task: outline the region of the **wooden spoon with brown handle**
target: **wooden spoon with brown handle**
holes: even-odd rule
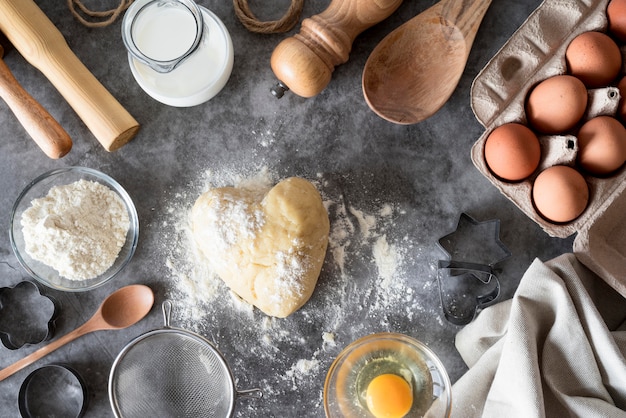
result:
[[[136,284],[123,287],[112,293],[103,301],[98,309],[87,322],[56,340],[42,347],[14,363],[0,370],[0,381],[5,379],[61,347],[88,333],[98,331],[123,329],[135,324],[146,316],[152,308],[154,301],[154,293],[148,286]]]

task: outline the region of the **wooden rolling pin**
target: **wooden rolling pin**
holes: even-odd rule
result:
[[[42,72],[58,90],[106,150],[113,151],[121,147],[134,137],[139,128],[139,124],[95,77],[70,49],[62,34],[32,0],[0,0],[0,29],[27,61]]]
[[[366,29],[389,17],[401,4],[403,0],[332,0],[326,10],[319,14],[303,20],[300,32],[294,36],[283,40],[275,49],[271,57],[271,67],[279,82],[272,92],[279,99],[287,89],[303,97],[312,97],[320,93],[329,84],[334,67],[347,61],[355,38]]]
[[[4,100],[28,133],[49,158],[57,159],[63,157],[71,150],[72,144],[71,138],[56,120],[44,109],[42,105],[33,98],[18,82],[2,59],[4,52],[4,48],[0,44],[0,95]]]

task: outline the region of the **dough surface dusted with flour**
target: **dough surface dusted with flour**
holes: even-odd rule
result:
[[[301,178],[293,177],[282,181],[271,189],[255,187],[243,188],[228,187],[212,189],[200,196],[194,205],[191,215],[192,231],[195,243],[211,267],[232,291],[270,316],[285,317],[296,311],[308,301],[314,291],[324,260],[328,243],[330,225],[328,215],[318,191],[311,183]]]

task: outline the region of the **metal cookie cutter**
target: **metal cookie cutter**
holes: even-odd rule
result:
[[[88,393],[85,381],[74,369],[67,365],[61,364],[49,364],[33,371],[24,381],[20,389],[18,400],[18,405],[20,413],[23,418],[51,417],[78,418],[83,417],[88,401]]]
[[[448,260],[439,260],[437,276],[442,307],[445,316],[448,321],[456,325],[465,325],[471,322],[480,310],[496,302],[500,292],[500,284],[496,274],[495,265],[511,256],[510,250],[499,240],[500,223],[498,219],[480,222],[462,212],[455,231],[439,239],[437,245],[448,255]]]
[[[0,288],[0,340],[9,349],[14,350],[26,345],[38,344],[51,338],[54,331],[54,324],[58,311],[56,301],[50,297],[43,295],[36,284],[30,281],[23,281],[12,287]]]

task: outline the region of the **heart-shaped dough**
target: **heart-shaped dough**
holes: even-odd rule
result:
[[[292,177],[282,181],[268,191],[264,189],[226,187],[209,190],[198,198],[192,210],[191,218],[194,241],[210,266],[229,287],[243,299],[268,315],[283,318],[294,312],[306,303],[312,295],[323,264],[328,243],[330,225],[327,211],[317,190],[310,182],[302,178]]]

